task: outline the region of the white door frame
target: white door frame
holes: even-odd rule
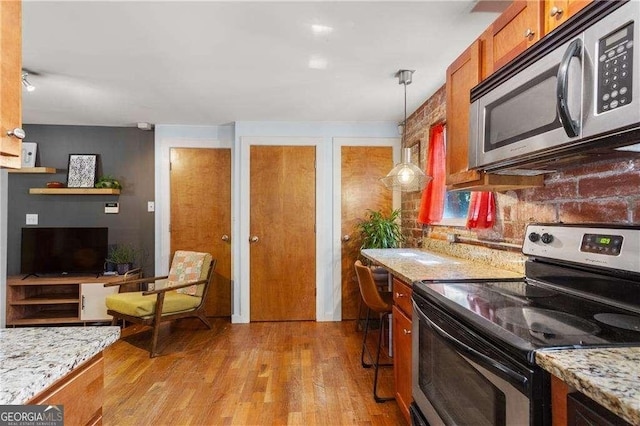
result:
[[[353,138],[335,137],[333,140],[333,162],[334,166],[333,173],[333,237],[332,241],[333,261],[332,267],[333,295],[333,303],[335,307],[336,320],[342,320],[342,260],[341,197],[341,165],[342,167],[341,148],[344,146],[373,146],[382,147],[387,146],[392,147],[393,164],[400,162],[401,150],[401,138]],[[397,191],[393,191],[392,198],[392,205],[394,209],[400,208],[401,204],[401,194]]]
[[[236,300],[239,304],[240,308],[239,316],[234,321],[241,322],[250,322],[250,250],[249,246],[250,228],[250,149],[252,145],[273,146],[315,146],[316,150],[316,321],[330,321],[326,313],[327,297],[327,289],[331,289],[330,282],[331,276],[329,272],[330,258],[325,248],[329,246],[329,238],[331,218],[322,212],[328,210],[324,200],[330,199],[330,155],[330,147],[323,137],[274,137],[244,136],[240,138],[239,151],[239,160],[241,164],[239,171],[240,193],[239,238],[235,241],[239,241],[240,277]]]

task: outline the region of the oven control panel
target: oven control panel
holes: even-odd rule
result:
[[[529,224],[526,230],[526,236],[522,248],[523,254],[535,257],[541,257],[561,261],[566,261],[604,268],[608,268],[640,273],[640,227],[636,226],[593,224],[578,224],[574,225],[562,224]]]

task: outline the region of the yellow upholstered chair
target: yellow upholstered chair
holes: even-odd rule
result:
[[[154,358],[158,354],[156,349],[159,329],[161,323],[187,317],[197,317],[209,328],[211,328],[204,309],[206,297],[213,278],[216,261],[209,253],[204,253],[188,251],[176,251],[174,255],[168,276],[146,278],[108,283],[104,286],[141,284],[146,283],[154,283],[154,290],[120,293],[113,294],[106,297],[107,313],[113,317],[112,324],[116,326],[118,319],[138,324],[147,325],[153,327],[150,356]]]

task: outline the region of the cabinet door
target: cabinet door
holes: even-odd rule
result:
[[[480,41],[476,40],[473,44],[466,49],[447,69],[446,89],[447,99],[446,110],[447,120],[446,143],[446,166],[447,174],[446,185],[453,185],[477,180],[480,176],[479,172],[468,170],[469,111],[470,105],[470,90],[479,83],[481,70],[480,61]]]
[[[411,338],[412,322],[401,310],[394,306],[392,315],[393,321],[393,342],[394,364],[394,373],[396,393],[396,400],[403,414],[407,420],[408,424],[411,424],[409,413],[409,406],[412,401],[412,347]]]
[[[107,309],[105,303],[105,297],[118,292],[118,287],[105,287],[100,283],[82,283],[80,288],[81,296],[80,317],[81,321],[104,321],[111,320],[111,316],[107,315]]]
[[[21,127],[21,61],[22,57],[21,26],[21,1],[0,1],[0,45],[2,53],[2,59],[0,63],[0,167],[20,169],[21,165],[21,139],[14,136],[9,136],[8,132]]]
[[[520,0],[516,0],[496,19],[490,28],[490,35],[488,39],[488,49],[492,57],[492,71],[495,71],[513,59],[541,38],[543,29],[542,12],[542,2],[539,0],[530,1]]]
[[[549,33],[588,4],[593,0],[547,0],[544,7],[545,27],[545,33]]]

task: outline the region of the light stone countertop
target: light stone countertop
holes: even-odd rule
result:
[[[80,365],[94,356],[119,339],[120,327],[100,326],[98,327],[45,327],[0,329],[0,405],[14,405],[23,404]]]
[[[361,252],[363,256],[384,267],[397,277],[408,283],[415,281],[427,279],[439,279],[500,278],[521,278],[523,274],[489,265],[483,262],[453,256],[429,250],[410,248],[400,248],[396,249],[363,249]]]
[[[536,363],[547,371],[632,424],[640,426],[640,347],[614,348],[575,349],[540,351],[536,352]]]

